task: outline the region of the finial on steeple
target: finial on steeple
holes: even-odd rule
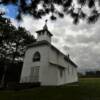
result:
[[[46,18],[45,23],[46,25],[48,21],[48,20]]]
[[[48,29],[47,24],[47,20],[48,22],[47,18],[45,21],[45,25],[44,25],[43,29],[46,30]]]

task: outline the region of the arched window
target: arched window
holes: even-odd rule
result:
[[[33,55],[33,62],[40,61],[40,54],[41,53],[37,52]]]

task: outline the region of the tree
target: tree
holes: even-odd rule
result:
[[[63,18],[65,14],[66,14],[70,15],[73,19],[73,21],[76,25],[80,20],[81,18],[82,20],[86,19],[88,23],[95,23],[98,19],[100,16],[100,11],[99,13],[100,5],[100,0],[1,0],[1,4],[5,4],[5,5],[9,3],[11,3],[17,5],[18,7],[19,12],[16,18],[19,19],[21,19],[21,15],[22,13],[26,14],[30,14],[31,15],[35,18],[38,19],[47,14],[51,13],[51,17],[49,17],[53,20],[56,20],[57,18],[56,14],[57,15],[62,18]],[[59,5],[62,6],[63,10],[63,12],[58,11],[55,6],[55,5]],[[43,5],[41,9],[37,9],[39,4]],[[86,13],[86,8],[84,11],[85,6],[86,7],[90,10],[88,11],[90,12]]]
[[[29,32],[25,30],[25,28],[20,27],[19,26],[17,30],[12,30],[12,34],[11,32],[12,35],[10,39],[9,47],[10,45],[9,52],[10,52],[9,54],[10,58],[9,56],[10,60],[12,57],[12,61],[13,63],[17,61],[23,61],[23,58],[27,45],[32,43],[35,42],[34,36],[30,35],[30,33]]]
[[[0,58],[4,59],[8,59],[13,62],[17,59],[18,61],[20,58],[20,61],[23,55],[24,55],[25,49],[28,44],[35,42],[34,36],[29,33],[29,32],[24,29],[26,28],[20,27],[19,26],[17,30],[15,27],[16,26],[11,25],[10,20],[9,20],[5,18],[1,17],[0,20],[0,42],[1,40],[0,45]]]
[[[26,28],[20,27],[18,29],[9,22],[11,21],[7,19],[2,17],[1,15],[0,17],[0,70],[1,68],[0,72],[1,76],[0,78],[2,82],[3,85],[7,83],[9,81],[15,80],[16,82],[18,79],[18,75],[20,74],[22,66],[20,65],[23,63],[23,59],[26,48],[28,44],[35,42],[34,36],[32,36],[29,32],[24,29]]]

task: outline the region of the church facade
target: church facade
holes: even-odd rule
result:
[[[57,86],[69,83],[77,82],[78,81],[77,66],[69,57],[65,55],[61,52],[55,47],[51,44],[51,39],[52,35],[48,30],[46,23],[42,30],[36,32],[38,36],[37,40],[38,41],[28,46],[27,50],[26,50],[24,62],[21,75],[20,83],[38,83],[38,82],[43,86]]]

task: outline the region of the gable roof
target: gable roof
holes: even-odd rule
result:
[[[43,45],[50,45],[50,43],[48,41],[44,40],[40,41],[37,41],[32,44],[29,44],[27,47],[27,49],[38,46]]]
[[[48,45],[49,46],[57,52],[63,55],[65,60],[74,66],[75,67],[79,67],[66,55],[65,55],[59,50],[54,46],[47,41],[45,40],[40,41],[34,42],[34,43],[27,46],[27,49],[34,47],[40,46],[43,45]]]

